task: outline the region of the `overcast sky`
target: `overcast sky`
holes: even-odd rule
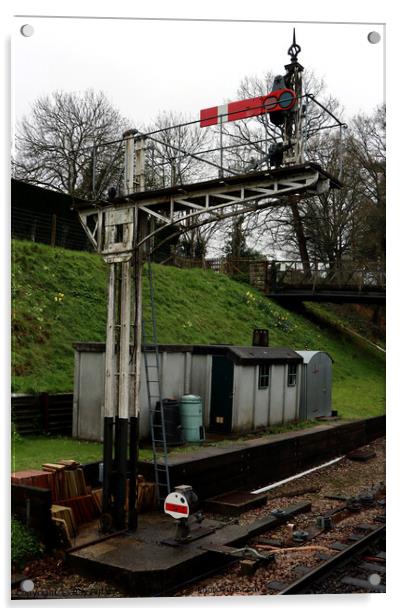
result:
[[[134,124],[142,125],[152,121],[160,111],[173,110],[196,120],[200,109],[236,99],[236,91],[243,77],[252,75],[261,76],[268,70],[280,74],[289,60],[287,50],[291,43],[293,23],[257,23],[173,21],[98,20],[28,18],[14,18],[14,29],[12,42],[14,119],[18,121],[24,114],[28,114],[32,103],[37,97],[59,90],[69,91],[102,90],[116,107]],[[296,24],[297,41],[303,48],[298,60],[308,69],[312,70],[328,84],[328,91],[338,98],[345,109],[345,119],[360,111],[369,112],[384,99],[384,37],[383,26],[347,24]],[[26,23],[33,25],[34,33],[29,39],[20,34],[20,27]],[[370,44],[366,37],[372,29],[378,31],[382,40],[377,44]]]

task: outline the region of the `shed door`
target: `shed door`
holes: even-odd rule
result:
[[[307,386],[308,414],[309,417],[315,417],[328,415],[328,405],[328,398],[331,394],[330,387],[328,383],[328,370],[325,364],[318,356],[311,361],[308,367],[309,369],[309,374]]]
[[[211,390],[210,419],[210,430],[214,432],[230,433],[232,429],[233,386],[234,365],[232,361],[223,356],[212,356],[212,363]]]

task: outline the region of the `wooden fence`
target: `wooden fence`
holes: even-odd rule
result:
[[[18,433],[22,435],[49,434],[72,435],[73,393],[57,394],[42,393],[38,394],[27,395],[13,394],[11,400],[11,417]]]

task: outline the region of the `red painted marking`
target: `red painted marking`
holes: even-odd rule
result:
[[[180,505],[172,503],[165,503],[165,510],[168,511],[172,511],[178,513],[188,514],[189,511],[188,506],[184,505]]]
[[[294,105],[296,101],[296,95],[293,90],[286,88],[275,91],[263,96],[228,103],[228,114],[227,121],[233,121],[263,114],[269,112],[283,111],[291,109]],[[218,114],[218,106],[207,108],[200,111],[200,127],[204,127],[218,124],[220,120]],[[288,92],[292,96],[289,103],[286,107],[278,105],[280,96]]]
[[[218,108],[217,106],[209,108],[200,111],[200,127],[204,127],[217,124],[219,119],[217,113],[218,115]]]

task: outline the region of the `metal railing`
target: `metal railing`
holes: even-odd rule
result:
[[[269,295],[295,289],[304,289],[313,293],[323,290],[352,290],[360,292],[367,290],[374,290],[385,291],[386,281],[385,267],[382,263],[374,262],[355,263],[345,262],[335,265],[320,263],[304,263],[298,260],[284,261],[277,261],[266,259],[245,257],[237,258],[193,259],[172,255],[170,263],[183,268],[192,268],[196,267],[208,269],[231,276],[247,276],[249,284],[262,290]]]

